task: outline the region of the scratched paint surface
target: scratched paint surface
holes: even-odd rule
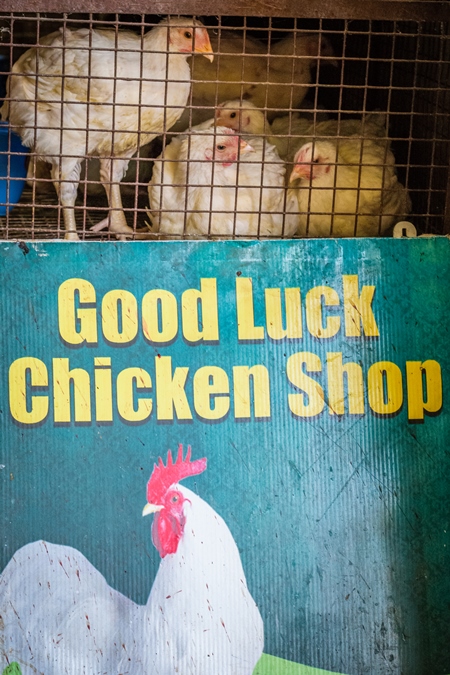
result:
[[[352,675],[379,673],[443,675],[450,672],[449,435],[450,430],[448,337],[450,304],[450,243],[447,239],[403,241],[382,239],[285,242],[183,242],[87,244],[0,244],[2,342],[0,482],[0,569],[4,568],[18,548],[37,539],[73,546],[84,554],[112,586],[139,603],[146,603],[160,560],[150,538],[150,523],[141,517],[147,481],[157,457],[180,443],[191,444],[194,459],[207,456],[208,470],[189,480],[189,486],[224,518],[237,544],[250,589],[264,620],[265,655],[254,673],[291,674],[327,671]],[[135,338],[123,346],[106,339],[100,329],[97,344],[72,346],[61,338],[58,322],[58,290],[67,279],[85,279],[95,290],[100,328],[101,299],[113,289],[126,289],[137,301],[139,327]],[[69,359],[70,368],[85,369],[93,386],[94,358],[110,359],[113,385],[113,421],[97,421],[92,389],[91,422],[71,421],[57,422],[51,378],[52,359]],[[24,415],[33,407],[32,394],[48,402],[48,414],[36,425],[15,419],[11,412],[8,370],[25,355],[40,360],[49,372],[49,387],[28,388]],[[195,343],[183,334],[181,295],[188,289],[199,289],[201,279],[216,279],[219,340]],[[141,319],[142,297],[152,289],[165,289],[175,298],[179,324],[176,336],[166,345],[145,340]],[[264,289],[300,288],[302,336],[288,339],[270,338]],[[363,411],[351,415],[346,397],[343,414],[331,414],[337,399],[331,397],[326,365],[329,353],[361,367]],[[131,409],[140,395],[154,402],[148,418],[135,423],[118,414],[115,387],[117,374],[130,367],[142,368],[151,375],[153,388],[134,392]],[[233,367],[257,365],[267,369],[271,405],[255,420],[253,399],[250,418],[240,417]],[[164,403],[162,386],[155,388],[157,360],[171,356],[171,368],[188,368],[184,394],[192,419],[163,419],[156,402]],[[344,298],[343,278],[357,278],[358,289],[375,286],[370,307],[380,335],[350,335],[345,323],[345,301],[351,316],[351,297]],[[442,404],[434,411],[439,395],[429,391],[422,398],[432,411],[412,420],[410,411],[417,403],[418,378],[407,381],[407,364],[428,361],[438,364],[442,380]],[[236,281],[252,278],[253,329],[263,328],[263,339],[238,339]],[[385,408],[380,412],[369,394],[369,368],[379,362],[394,364],[380,381]],[[195,394],[195,374],[203,367],[217,367],[204,386],[219,382],[219,393],[209,398],[210,411],[204,412],[205,398]],[[300,363],[304,374],[309,367],[309,397],[302,395],[288,364]],[[339,317],[339,329],[329,337],[313,335],[318,320],[326,332],[328,319]],[[314,291],[306,301],[308,291],[323,286],[334,290],[329,302]],[[310,417],[307,410],[323,396],[323,410]],[[220,404],[225,412],[215,420],[206,418]],[[305,414],[297,414],[295,396],[300,395]],[[249,316],[251,307],[247,299],[241,310]],[[308,353],[309,366],[295,354]]]

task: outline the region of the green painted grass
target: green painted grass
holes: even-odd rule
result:
[[[7,666],[3,671],[2,675],[22,675],[20,667],[18,663],[17,662],[13,662]]]
[[[313,667],[299,664],[266,654],[263,654],[255,668],[252,675],[340,675],[334,672]]]
[[[266,654],[263,654],[256,666],[253,675],[344,675],[344,674],[321,669],[296,663]]]
[[[337,674],[320,669],[302,665],[269,655],[263,654],[252,675],[335,675]],[[4,669],[2,675],[22,675],[19,663],[13,662]]]
[[[336,673],[308,666],[306,666],[272,656],[263,654],[252,675],[336,675]],[[3,670],[2,675],[22,675],[19,663],[13,662]]]
[[[336,675],[327,671],[302,665],[272,656],[263,654],[252,675]],[[13,662],[4,669],[2,675],[22,675],[19,663]]]

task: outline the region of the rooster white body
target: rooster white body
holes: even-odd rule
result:
[[[125,174],[130,159],[137,149],[171,127],[181,115],[188,99],[191,83],[190,69],[187,60],[189,43],[193,51],[192,36],[186,39],[186,49],[171,44],[172,31],[182,31],[190,25],[204,38],[200,50],[210,56],[210,43],[202,24],[186,18],[170,19],[162,22],[142,37],[126,31],[83,29],[58,31],[40,39],[40,45],[25,52],[14,65],[8,83],[10,100],[4,103],[1,114],[20,135],[24,144],[34,150],[38,156],[51,164],[51,174],[63,208],[67,239],[77,239],[74,207],[82,160],[86,157],[100,156],[100,177],[108,197],[110,208],[110,229],[122,236],[133,231],[127,226],[122,206],[118,184]]]
[[[229,129],[216,126],[214,138],[214,119],[192,130],[192,135],[178,137],[169,144],[155,162],[152,179],[149,186],[150,216],[154,228],[163,234],[179,236],[185,234],[197,236],[266,236],[270,237],[293,236],[297,225],[296,219],[285,218],[284,211],[290,208],[286,206],[285,175],[285,166],[274,147],[262,138],[244,136],[252,148],[250,153],[242,151],[237,160],[224,164],[217,161],[207,161],[208,147]],[[290,199],[292,209],[296,208],[295,200]]]
[[[230,531],[221,517],[204,501],[188,489],[177,487],[191,502],[185,505],[186,526],[176,554],[167,556],[162,561],[145,610],[137,606],[133,621],[133,646],[127,645],[127,653],[120,662],[119,672],[131,675],[216,675],[223,672],[232,675],[251,675],[263,649],[263,623],[257,607],[248,590],[238,550]],[[142,651],[140,644],[150,632],[159,649]]]
[[[186,499],[184,507],[185,526],[177,551],[163,557],[146,605],[138,605],[110,587],[104,578],[81,553],[70,547],[38,542],[27,545],[16,553],[0,577],[0,669],[14,661],[19,662],[23,675],[213,675],[224,673],[235,675],[251,675],[263,649],[263,622],[248,588],[237,547],[225,522],[207,503],[187,488],[177,484],[173,486]]]

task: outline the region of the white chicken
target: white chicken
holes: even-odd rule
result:
[[[154,229],[163,234],[175,236],[187,235],[221,237],[227,236],[266,237],[292,236],[297,226],[296,219],[284,218],[283,212],[290,209],[286,207],[285,174],[285,166],[274,147],[261,138],[251,137],[247,141],[239,137],[226,127],[214,127],[214,120],[210,120],[186,135],[174,139],[155,162],[152,178],[149,185],[150,215]],[[292,208],[296,208],[296,201],[291,199]]]
[[[225,522],[204,500],[178,482],[184,478],[203,472],[206,467],[206,458],[190,462],[190,447],[184,459],[181,445],[175,463],[169,450],[167,465],[160,460],[155,466],[147,487],[147,502],[142,515],[155,513],[151,538],[162,558],[146,606],[138,605],[110,587],[104,578],[81,553],[71,547],[39,542],[30,543],[16,552],[0,577],[0,669],[15,661],[20,664],[23,675],[177,675],[216,675],[220,673],[251,675],[263,649],[263,623],[257,607],[248,589],[237,546]]]
[[[119,183],[125,174],[130,159],[137,149],[171,127],[182,114],[188,98],[191,84],[190,69],[186,59],[195,51],[213,60],[208,33],[201,23],[190,18],[174,18],[168,17],[142,37],[131,32],[82,28],[77,30],[63,29],[40,39],[40,46],[29,49],[15,63],[8,81],[9,98],[2,107],[2,115],[20,135],[24,144],[34,149],[38,156],[51,164],[51,175],[63,209],[66,239],[78,239],[74,208],[82,161],[87,157],[100,156],[100,178],[109,199],[109,229],[121,238],[133,232],[128,226],[123,211]]]
[[[411,205],[407,190],[398,182],[394,157],[387,140],[351,136],[332,140],[318,140],[304,144],[294,157],[295,164],[290,177],[290,194],[297,196],[299,216],[298,235],[313,237],[357,237],[378,235],[409,213]]]
[[[213,50],[218,56],[215,64],[208,64],[194,56],[192,60],[192,109],[187,109],[176,129],[181,130],[204,121],[210,117],[217,104],[226,100],[239,99],[252,103],[259,108],[266,109],[269,121],[279,114],[281,110],[299,108],[311,84],[311,70],[323,56],[323,63],[337,64],[333,58],[333,50],[328,38],[317,33],[301,33],[289,34],[281,40],[270,45],[270,51],[263,42],[238,32],[221,30],[219,34],[210,36]]]

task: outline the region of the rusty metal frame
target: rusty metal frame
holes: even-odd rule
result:
[[[272,0],[229,0],[225,3],[221,0],[211,0],[207,3],[202,0],[179,0],[175,2],[168,0],[27,0],[7,0],[1,11],[10,11],[32,13],[39,12],[72,13],[100,13],[104,12],[150,14],[169,14],[241,16],[269,16],[301,18],[360,19],[385,20],[430,21],[450,20],[450,2],[433,0]]]

